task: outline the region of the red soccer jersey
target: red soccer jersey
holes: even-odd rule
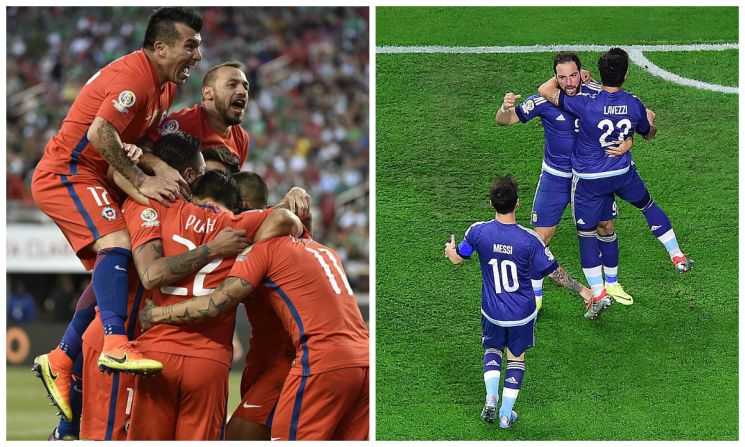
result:
[[[296,348],[296,357],[290,374],[307,376],[341,368],[369,365],[369,343],[368,332],[337,254],[332,250],[310,239],[298,239],[287,236],[265,240],[254,245],[245,255],[239,256],[229,276],[234,276],[244,279],[257,288],[263,285],[272,291],[269,295],[270,304],[282,321]]]
[[[251,327],[251,336],[249,344],[249,350],[246,356],[245,369],[241,383],[241,395],[245,394],[247,390],[265,370],[278,365],[288,365],[294,357],[295,345],[285,329],[282,322],[272,308],[269,301],[269,289],[263,286],[257,290],[255,298],[247,300],[244,304]]]
[[[81,90],[68,112],[59,131],[47,144],[44,155],[38,164],[37,169],[59,174],[76,175],[79,168],[87,170],[105,178],[108,164],[94,147],[88,143],[87,132],[95,117],[100,116],[110,122],[119,132],[121,140],[126,143],[135,143],[144,135],[150,127],[154,127],[166,113],[173,101],[176,85],[170,82],[161,85],[155,68],[142,49],[115,60],[92,76]]]
[[[245,229],[250,240],[254,238],[257,230],[269,214],[271,210],[257,210],[236,215],[218,210],[211,206],[200,206],[181,200],[171,204],[169,209],[151,200],[149,206],[140,205],[128,198],[122,208],[130,233],[133,251],[146,242],[158,238],[162,241],[164,256],[178,255],[211,241],[223,228]],[[143,351],[154,351],[210,359],[230,366],[232,358],[232,339],[234,328],[235,310],[217,319],[198,324],[178,326],[163,324],[155,326],[139,337]],[[169,286],[153,291],[153,299],[158,306],[177,303],[191,297],[209,294],[226,278],[236,258],[216,258],[198,271]]]
[[[245,161],[248,151],[250,136],[240,125],[230,126],[226,134],[220,135],[213,129],[208,120],[207,113],[202,105],[196,104],[191,109],[183,109],[168,116],[161,125],[151,130],[147,136],[155,142],[162,135],[173,132],[180,131],[198,138],[204,148],[227,147],[231,153],[239,159],[239,166],[242,166]]]

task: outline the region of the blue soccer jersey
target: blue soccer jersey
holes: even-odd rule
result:
[[[622,90],[611,93],[604,90],[596,94],[580,94],[572,97],[560,92],[559,99],[559,107],[568,112],[575,114],[579,119],[579,136],[571,158],[573,171],[578,177],[587,179],[608,177],[622,174],[628,171],[631,163],[631,151],[617,157],[608,157],[605,152],[607,147],[615,145],[615,142],[632,136],[635,131],[645,137],[651,130],[644,104],[635,96]]]
[[[488,320],[494,324],[504,327],[519,326],[531,321],[537,314],[537,310],[531,280],[542,278],[556,269],[558,265],[550,251],[534,231],[515,224],[503,224],[496,220],[474,223],[466,232],[456,251],[462,258],[469,258],[475,250],[478,254],[483,277],[481,314]]]
[[[536,117],[540,117],[544,128],[544,152],[543,169],[551,174],[563,177],[571,177],[571,155],[579,130],[578,121],[575,115],[555,106],[537,94],[529,97],[515,108],[517,116],[522,123],[526,123]],[[600,85],[593,82],[582,85],[581,93],[596,94],[600,89]]]

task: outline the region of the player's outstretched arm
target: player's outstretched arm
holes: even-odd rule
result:
[[[263,240],[275,237],[290,235],[297,237],[301,236],[303,232],[303,225],[298,217],[287,209],[275,209],[263,222],[257,231],[254,240],[254,244]]]
[[[559,102],[560,88],[558,82],[555,77],[551,77],[551,78],[541,85],[538,90],[540,95],[550,102],[556,106],[558,106]]]
[[[212,293],[206,296],[196,297],[167,306],[156,307],[152,301],[148,301],[147,305],[142,310],[139,317],[141,325],[144,331],[156,324],[163,324],[182,325],[196,323],[218,317],[236,307],[241,301],[250,296],[254,289],[252,285],[241,278],[230,276]]]
[[[579,282],[571,277],[560,265],[558,268],[548,275],[552,279],[554,283],[560,286],[577,292],[586,302],[592,298],[592,291]]]
[[[170,285],[202,268],[213,259],[235,256],[248,246],[248,238],[245,230],[237,230],[230,228],[225,228],[211,241],[185,253],[173,256],[164,257],[161,239],[154,239],[136,248],[133,254],[134,261],[143,286],[148,290],[159,287]]]
[[[646,109],[647,118],[650,124],[650,130],[648,134],[642,137],[648,140],[653,140],[656,135],[657,129],[654,123],[656,119],[656,113],[650,109]]]
[[[444,251],[445,257],[449,259],[453,264],[458,264],[462,263],[464,259],[457,253],[456,246],[456,242],[453,234],[451,234],[451,240],[445,243],[445,247]]]
[[[506,126],[518,123],[519,119],[515,110],[515,104],[516,100],[521,98],[521,95],[517,95],[512,92],[505,93],[502,106],[498,110],[496,114],[495,120],[498,125]]]

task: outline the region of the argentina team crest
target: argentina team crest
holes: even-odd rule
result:
[[[530,99],[526,101],[521,105],[522,110],[524,113],[528,113],[532,110],[534,109],[535,105],[533,100]]]
[[[129,108],[134,105],[136,101],[136,97],[133,92],[128,90],[123,90],[119,95],[117,100],[112,101],[115,108],[119,111],[123,113],[128,113]]]

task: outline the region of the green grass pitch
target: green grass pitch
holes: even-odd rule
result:
[[[697,264],[686,276],[675,272],[663,247],[651,234],[641,213],[619,200],[620,281],[637,301],[632,307],[615,305],[597,321],[584,321],[578,297],[545,281],[543,309],[537,321],[536,346],[526,355],[526,376],[515,407],[522,419],[508,432],[479,420],[484,398],[480,317],[481,277],[477,259],[456,267],[443,258],[443,244],[452,232],[461,240],[470,223],[494,218],[487,196],[492,178],[509,172],[520,181],[519,223],[527,226],[543,150],[543,131],[539,121],[498,128],[493,118],[507,90],[529,97],[551,74],[552,53],[523,54],[378,54],[376,59],[377,105],[377,145],[376,438],[389,440],[738,440],[738,95],[704,91],[659,79],[631,64],[625,88],[640,97],[657,115],[658,137],[651,143],[636,137],[632,155],[651,193],[670,217],[682,248]],[[662,44],[737,43],[737,8],[571,8],[377,8],[377,44],[475,46],[557,44]],[[645,56],[665,70],[705,82],[737,86],[738,56],[735,50],[718,52],[645,52]],[[567,209],[552,244],[552,251],[565,269],[584,283],[573,222]],[[580,53],[583,63],[597,75],[597,53]]]
[[[57,423],[56,408],[49,405],[49,401],[46,397],[46,392],[40,380],[30,371],[31,367],[7,366],[6,389],[7,403],[6,434],[7,440],[46,440]],[[232,412],[237,406],[240,400],[239,392],[241,372],[231,370],[229,388],[228,411]]]

